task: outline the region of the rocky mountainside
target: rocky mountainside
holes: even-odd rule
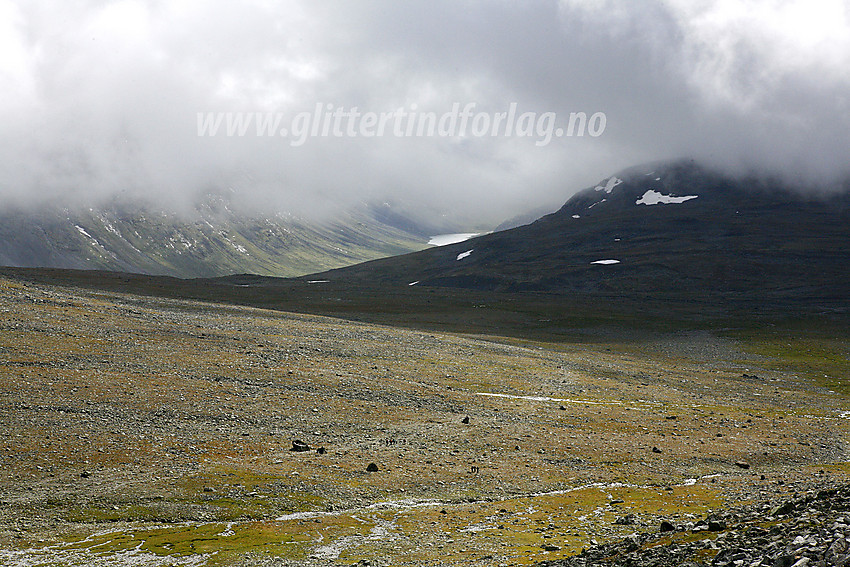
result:
[[[207,195],[190,213],[178,214],[147,205],[115,202],[96,209],[71,210],[59,207],[26,210],[7,208],[0,212],[0,265],[20,267],[47,267],[106,270],[186,277],[206,277],[237,273],[251,273],[287,277],[338,267],[424,248],[429,237],[428,228],[414,223],[385,204],[341,211],[321,222],[289,214],[278,213],[258,214],[239,211],[228,194]]]
[[[386,286],[436,286],[512,292],[523,291],[586,295],[590,297],[621,297],[691,301],[768,302],[774,306],[804,303],[817,311],[845,310],[845,298],[850,295],[850,193],[837,191],[815,195],[810,192],[798,192],[778,182],[752,178],[732,178],[687,161],[630,168],[576,194],[561,209],[528,225],[475,238],[466,242],[320,274],[325,280]]]

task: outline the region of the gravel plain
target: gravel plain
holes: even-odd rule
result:
[[[676,526],[695,525],[713,513],[758,502],[791,500],[811,483],[841,483],[849,477],[847,399],[812,380],[810,368],[786,366],[740,342],[703,332],[592,340],[560,344],[410,330],[250,308],[57,287],[3,278],[0,289],[0,565],[526,565],[559,560],[635,534],[656,532],[663,518]]]

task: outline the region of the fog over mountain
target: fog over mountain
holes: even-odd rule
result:
[[[264,209],[321,213],[331,204],[394,201],[425,216],[444,215],[495,223],[548,202],[556,209],[572,192],[632,163],[683,156],[736,171],[756,171],[828,187],[847,174],[850,155],[850,10],[846,1],[708,0],[650,0],[639,2],[575,0],[521,3],[465,1],[282,2],[36,1],[5,1],[0,9],[0,198],[19,203],[61,202],[86,205],[124,194],[179,208],[210,190],[234,189],[243,205]],[[553,137],[544,145],[539,135],[334,136],[307,137],[298,147],[282,136],[257,136],[252,124],[244,136],[198,136],[199,113],[279,113],[288,127],[295,116],[321,109],[383,113],[397,110],[448,113],[455,102],[491,116],[516,105],[517,112],[556,113],[558,127],[566,127],[570,112],[605,113],[605,128],[599,135]]]

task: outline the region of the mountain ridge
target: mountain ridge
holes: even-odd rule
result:
[[[247,272],[280,277],[290,277],[425,248],[429,235],[425,226],[408,219],[388,205],[352,207],[315,220],[295,214],[238,210],[229,194],[209,194],[200,200],[192,211],[174,212],[145,203],[116,201],[93,208],[71,208],[56,206],[43,206],[31,209],[6,207],[0,214],[0,266],[105,270],[182,277],[211,277]]]
[[[687,160],[629,168],[575,194],[557,211],[524,226],[471,239],[463,243],[375,261],[309,276],[361,285],[454,287],[492,291],[609,294],[683,299],[696,295],[724,300],[744,299],[815,302],[822,299],[833,307],[850,293],[850,193],[845,192],[826,197],[797,192],[779,182],[750,177],[736,179]]]

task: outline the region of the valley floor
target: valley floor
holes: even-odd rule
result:
[[[764,499],[784,499],[810,479],[843,483],[850,477],[850,404],[846,379],[829,377],[847,369],[850,344],[843,339],[794,341],[732,333],[606,334],[584,341],[554,343],[410,330],[244,307],[50,286],[2,277],[0,287],[0,565],[350,565],[365,559],[373,565],[530,565],[573,555],[588,547],[641,531],[657,531],[662,518],[678,524],[696,523],[714,509]],[[295,439],[310,445],[310,451],[291,451]]]

